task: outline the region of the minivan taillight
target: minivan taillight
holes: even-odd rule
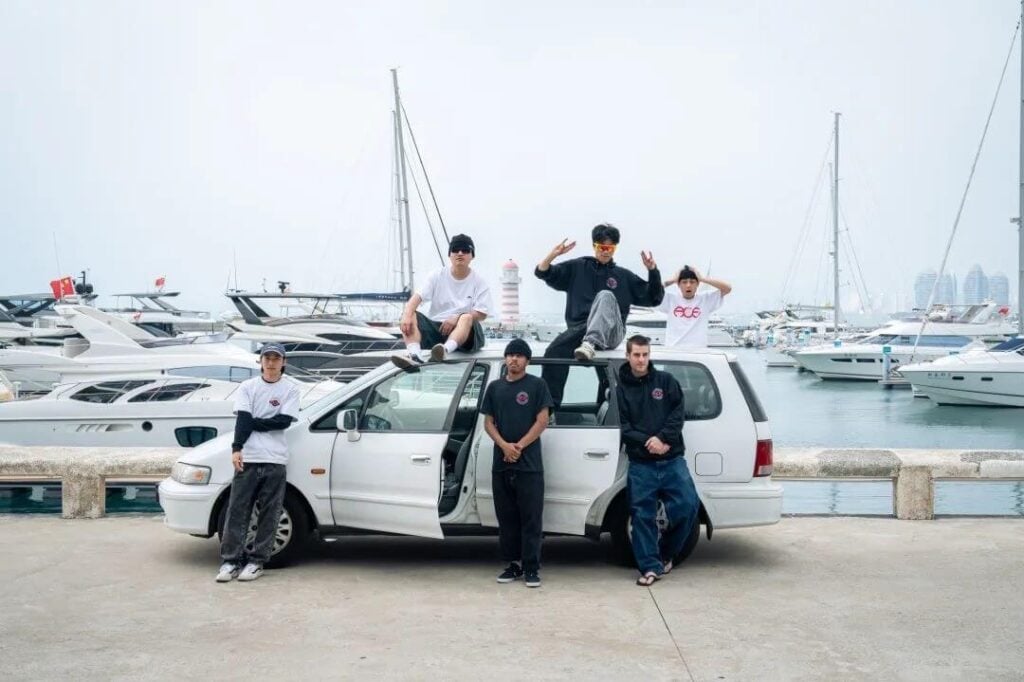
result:
[[[763,440],[758,440],[756,446],[756,452],[753,477],[771,476],[773,469],[773,446],[771,438]]]

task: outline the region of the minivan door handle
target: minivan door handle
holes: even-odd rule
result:
[[[411,461],[416,464],[429,464],[431,461],[431,457],[428,455],[411,455],[410,458]]]
[[[589,450],[585,452],[586,457],[593,459],[603,459],[608,458],[609,452],[605,450]]]

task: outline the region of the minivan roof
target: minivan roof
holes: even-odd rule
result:
[[[672,348],[659,345],[651,345],[651,359],[656,362],[663,359],[682,360],[698,360],[712,356],[724,356],[727,361],[736,361],[736,355],[721,349],[703,348]],[[448,357],[453,360],[474,358],[481,359],[503,359],[503,351],[510,339],[488,339],[484,347],[478,351],[470,353],[459,351],[452,352]],[[625,360],[625,343],[619,347],[612,350],[597,350],[594,359],[609,360]],[[547,342],[528,341],[535,359],[540,359],[548,346]],[[390,356],[405,351],[400,349],[388,351],[371,351],[359,354],[366,356]]]

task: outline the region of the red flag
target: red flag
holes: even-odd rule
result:
[[[60,281],[60,285],[62,297],[65,296],[71,296],[75,294],[74,288],[74,284],[73,279],[69,276],[65,276]]]
[[[999,315],[1003,317],[1007,317],[1009,315],[1010,311],[1010,310],[1009,306],[1002,306],[997,311]]]
[[[165,276],[160,276],[155,280],[155,284],[156,288],[162,290],[165,285]]]
[[[59,300],[61,297],[61,280],[51,280],[50,283],[51,290],[53,294],[54,298]]]

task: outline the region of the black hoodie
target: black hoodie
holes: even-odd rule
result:
[[[621,438],[631,461],[669,460],[685,454],[682,432],[684,420],[684,396],[679,382],[669,373],[657,370],[651,364],[647,374],[642,377],[634,377],[629,364],[625,362],[619,367],[617,391]],[[670,452],[660,456],[650,453],[645,446],[646,441],[654,435],[671,447]]]
[[[664,296],[664,288],[659,271],[655,269],[648,272],[649,280],[645,281],[628,269],[616,265],[613,260],[604,265],[591,255],[551,265],[545,272],[535,268],[535,276],[544,281],[553,289],[566,292],[565,320],[568,328],[586,324],[594,298],[600,291],[610,290],[617,300],[623,322],[627,318],[631,305],[654,307],[660,304]]]

